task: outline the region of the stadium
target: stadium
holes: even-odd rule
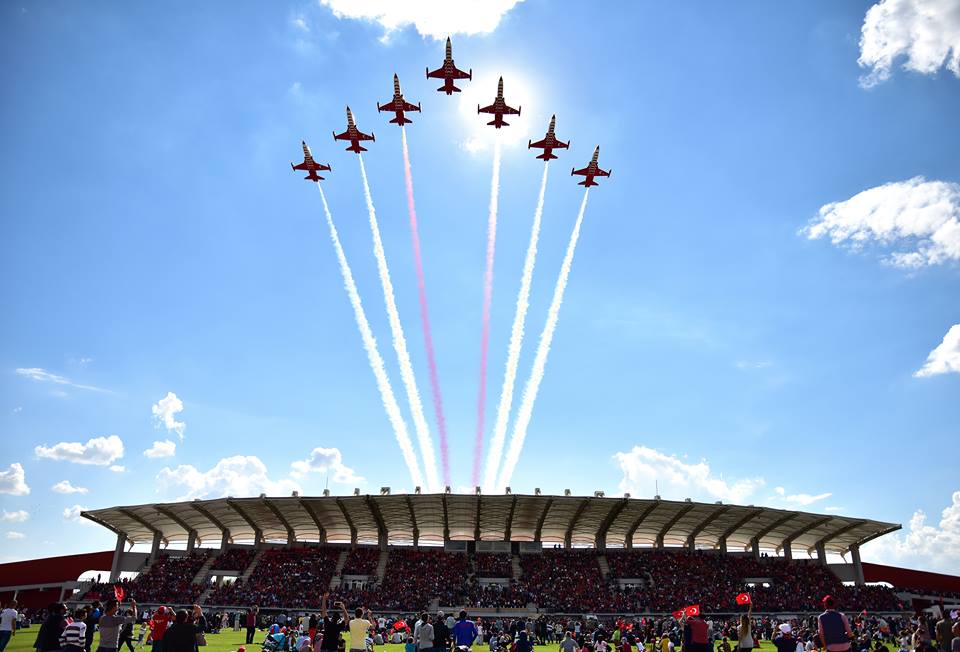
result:
[[[84,512],[81,516],[117,534],[116,550],[1,565],[0,597],[37,609],[52,601],[85,601],[113,594],[112,583],[143,605],[201,605],[205,607],[297,611],[316,609],[325,590],[350,605],[367,605],[384,614],[467,607],[475,614],[515,613],[592,614],[665,614],[694,601],[711,613],[735,613],[734,595],[749,590],[758,611],[786,613],[816,612],[823,594],[837,595],[846,610],[893,613],[922,608],[960,591],[960,578],[861,562],[860,547],[901,527],[895,523],[752,506],[623,497],[558,495],[394,494],[384,487],[379,495],[305,496],[234,498],[112,507]],[[110,573],[100,581],[76,581],[83,574],[102,569]],[[837,554],[850,561],[830,563]]]

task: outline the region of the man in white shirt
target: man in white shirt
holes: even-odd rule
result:
[[[350,650],[353,652],[365,652],[367,633],[373,625],[374,618],[372,613],[367,609],[358,607],[355,611],[355,618],[350,620],[349,624],[350,640]]]
[[[10,640],[16,633],[18,617],[17,606],[17,602],[13,599],[0,614],[0,652],[3,652]]]

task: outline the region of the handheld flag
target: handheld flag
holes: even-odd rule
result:
[[[683,617],[685,609],[681,609],[673,612],[672,613],[673,618],[677,620],[679,620]]]
[[[114,591],[115,597],[118,602],[122,602],[125,595],[125,592],[122,586],[114,585]]]
[[[684,614],[688,617],[700,616],[700,608],[699,603],[695,605],[691,605],[684,608]]]
[[[748,605],[752,604],[751,597],[749,593],[741,593],[736,596],[736,603],[739,605]]]

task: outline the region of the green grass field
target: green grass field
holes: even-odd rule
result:
[[[204,652],[235,652],[239,646],[244,644],[245,638],[245,631],[234,632],[230,629],[219,634],[207,634],[208,644]],[[28,629],[22,630],[12,640],[4,652],[33,652],[32,646],[39,630],[39,625],[35,625]],[[404,648],[403,644],[388,644],[374,648],[378,652],[403,652]],[[265,635],[265,631],[258,631],[254,645],[248,647],[246,652],[260,652],[260,645]],[[559,645],[535,646],[535,652],[558,652]],[[768,641],[761,641],[761,651],[766,652],[775,651],[775,647]],[[93,651],[97,651],[98,633],[94,638]],[[138,650],[150,652],[150,647],[146,644]],[[348,644],[349,650],[349,634],[345,634]],[[896,651],[891,648],[891,652]]]

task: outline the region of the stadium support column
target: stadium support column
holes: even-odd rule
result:
[[[160,547],[162,540],[162,535],[160,531],[154,532],[149,561],[152,564],[157,558],[159,553]]]
[[[727,542],[726,537],[721,537],[720,541],[719,542],[719,549],[721,553],[721,554],[726,555],[727,553]]]
[[[263,541],[262,538],[262,533],[259,529],[255,532],[254,545],[255,548],[259,548]]]
[[[816,548],[817,558],[820,564],[826,566],[827,562],[825,547],[824,542],[818,542],[815,547]]]
[[[751,540],[751,545],[750,545],[752,553],[754,558],[758,560],[760,559],[760,542],[759,538],[755,538]]]
[[[119,578],[120,575],[121,561],[124,552],[126,541],[126,536],[123,534],[118,534],[110,572],[110,582],[116,582]]]
[[[227,547],[230,542],[230,536],[228,530],[224,530],[221,538],[220,549],[221,553],[226,550]]]
[[[188,539],[187,541],[186,548],[187,554],[191,552],[195,549],[196,545],[197,536],[195,530],[191,530],[188,535]]]
[[[857,586],[861,586],[865,584],[864,574],[858,545],[851,545],[850,550],[854,573],[854,581]]]
[[[784,558],[787,563],[792,562],[792,547],[789,542],[782,548]]]

